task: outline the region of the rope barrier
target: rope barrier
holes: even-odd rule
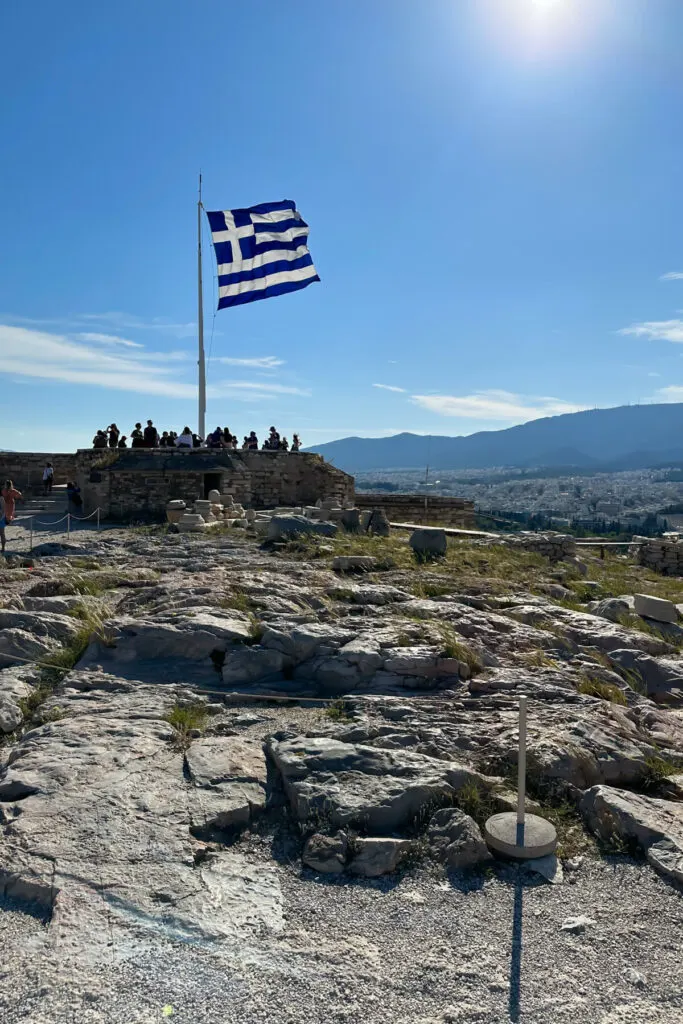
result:
[[[13,525],[19,522],[33,520],[34,525],[38,525],[55,526],[68,519],[79,521],[86,521],[94,517],[103,510],[99,507],[86,517],[80,517],[71,513],[67,513],[59,519],[54,521],[43,521],[37,520],[31,515],[14,518],[9,525]]]
[[[96,517],[96,528],[99,533],[100,529],[100,514],[102,510],[99,505],[94,511],[87,516],[81,517],[69,512],[64,516],[54,521],[46,521],[36,520],[34,515],[25,516],[14,519],[10,525],[16,523],[25,522],[29,522],[29,551],[32,552],[33,548],[33,544],[34,526],[52,527],[55,528],[66,520],[66,533],[69,538],[71,534],[71,524],[72,520],[79,522],[85,522]],[[11,538],[12,541],[20,538]]]

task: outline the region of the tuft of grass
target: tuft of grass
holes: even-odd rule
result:
[[[91,465],[91,470],[99,470],[107,468],[115,463],[119,457],[119,453],[117,449],[106,451],[98,460]]]
[[[586,613],[585,605],[581,603],[580,599],[563,598],[553,600],[553,603],[569,610]]]
[[[249,633],[249,637],[247,641],[244,642],[249,645],[256,645],[260,643],[263,637],[264,631],[264,626],[252,613],[250,616]]]
[[[42,724],[45,724],[58,721],[65,717],[65,710],[60,706],[56,705],[48,710],[40,713],[40,717]]]
[[[348,713],[348,706],[346,701],[341,697],[330,702],[324,711],[324,715],[333,721],[342,722],[348,722],[352,720]]]
[[[547,668],[555,667],[558,663],[543,650],[539,648],[531,651],[525,652],[521,655],[521,660],[524,665],[529,668]]]
[[[472,817],[479,826],[483,827],[485,823],[494,812],[494,804],[490,791],[483,790],[473,781],[465,783],[455,795],[454,800],[456,806],[465,813]]]
[[[354,592],[351,588],[335,587],[328,591],[328,595],[335,600],[342,601],[352,601],[354,596]]]
[[[89,571],[97,571],[102,569],[102,565],[94,558],[86,556],[73,556],[69,558],[68,563],[71,568],[79,569]]]
[[[69,582],[73,585],[75,592],[82,595],[99,596],[104,592],[105,588],[101,580],[89,578],[79,573],[74,573],[69,578]]]
[[[196,730],[202,732],[206,727],[208,716],[203,704],[194,704],[186,706],[175,704],[169,713],[165,716],[165,720],[170,724],[174,732],[174,744],[181,749],[188,749],[192,739],[192,732]]]
[[[450,627],[441,625],[440,631],[443,641],[442,653],[444,657],[456,659],[468,665],[472,677],[485,669],[481,656],[461,640],[458,636]]]
[[[604,682],[593,676],[584,674],[579,681],[577,685],[577,690],[579,693],[596,697],[612,703],[625,706],[627,702],[626,698],[622,690],[616,685]]]
[[[625,613],[617,617],[619,624],[626,628],[630,628],[651,636],[673,647],[681,648],[680,640],[673,636],[667,634],[662,630],[656,627],[634,613]]]
[[[231,609],[247,613],[253,610],[254,604],[245,592],[239,588],[236,588],[219,601],[219,606],[225,609]]]
[[[635,692],[642,696],[648,696],[648,691],[647,686],[641,675],[636,670],[620,667],[616,669],[630,688]]]
[[[20,698],[17,702],[20,709],[25,720],[30,720],[33,716],[35,712],[53,693],[53,687],[44,681],[35,686],[26,697]]]
[[[540,802],[539,815],[552,823],[555,827],[558,839],[556,853],[559,859],[566,859],[591,851],[595,848],[595,839],[588,831],[576,807],[570,802],[565,799],[554,803]]]
[[[409,588],[416,597],[424,599],[434,599],[452,592],[454,588],[453,584],[435,582],[419,580]]]
[[[659,756],[654,756],[646,759],[645,768],[641,781],[641,787],[646,792],[657,792],[663,782],[671,776],[679,773],[681,768],[666,759]]]

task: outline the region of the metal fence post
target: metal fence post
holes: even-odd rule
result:
[[[30,518],[30,552],[32,552],[33,546],[33,522],[34,518],[32,515]]]
[[[66,519],[67,525],[66,529],[67,535],[68,536],[70,536],[71,519],[71,515],[68,511],[67,514]]]
[[[96,511],[97,515],[96,522],[97,530],[99,533],[100,529],[100,508],[99,505]]]

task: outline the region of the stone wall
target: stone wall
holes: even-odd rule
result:
[[[119,453],[110,465],[92,466],[93,459],[83,458],[76,476],[82,491],[86,515],[99,506],[106,516],[120,520],[162,518],[169,499],[181,498],[187,502],[206,497],[210,489],[216,489],[248,507],[265,508],[286,505],[314,504],[320,498],[333,498],[340,503],[354,499],[354,478],[325,462],[321,456],[312,453],[206,450],[129,449]]]
[[[54,469],[54,484],[65,484],[69,480],[77,479],[82,472],[88,470],[92,464],[109,457],[109,451],[86,449],[73,453],[46,453],[0,452],[0,480],[11,479],[19,489],[29,492],[42,487],[42,473],[47,462],[51,462]]]
[[[77,474],[76,454],[45,453],[0,452],[0,480],[11,479],[19,490],[29,492],[34,489],[42,486],[42,473],[47,462],[52,462],[54,470],[55,483],[65,483]]]
[[[282,505],[313,505],[318,499],[335,498],[339,504],[354,500],[354,478],[328,463],[319,454],[303,452],[296,453],[257,451],[232,453],[240,456],[251,478],[251,506],[267,508]]]
[[[358,492],[356,496],[356,506],[362,509],[382,509],[390,522],[423,524],[430,523],[463,528],[474,528],[475,518],[473,502],[462,499],[437,495],[381,493],[368,493]]]
[[[657,538],[634,536],[628,552],[636,563],[666,576],[683,576],[683,543],[677,534],[666,534],[662,537]]]
[[[576,557],[576,542],[574,536],[550,532],[522,532],[505,538],[505,543],[510,546],[521,548],[526,551],[536,553],[548,558],[552,561],[559,561]]]

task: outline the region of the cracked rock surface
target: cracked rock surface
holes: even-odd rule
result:
[[[175,536],[115,529],[38,555],[30,567],[17,560],[2,570],[5,604],[0,613],[0,1011],[3,1022],[250,1021],[481,1022],[683,1022],[683,982],[679,971],[683,870],[683,659],[674,638],[560,604],[576,571],[517,553],[515,565],[541,578],[499,582],[412,564],[397,541],[373,541],[360,577],[339,575],[332,563],[345,554],[344,541],[310,538],[267,550],[245,535]],[[561,839],[552,886],[537,872],[490,858],[479,829],[487,814],[514,808],[518,695],[527,695],[530,808],[553,817]],[[561,929],[568,918],[592,921],[581,932]],[[475,567],[484,556],[475,545],[461,552]]]

